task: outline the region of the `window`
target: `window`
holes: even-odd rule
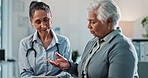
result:
[[[1,47],[2,41],[2,32],[1,21],[1,17],[2,19],[1,14],[1,0],[0,1],[0,48],[3,48]]]

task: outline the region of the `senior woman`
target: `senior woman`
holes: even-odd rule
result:
[[[137,65],[138,61],[136,52],[134,47],[131,41],[126,37],[122,34],[121,30],[118,26],[118,24],[120,17],[120,11],[118,7],[114,1],[110,0],[106,0],[98,1],[94,0],[88,7],[88,28],[90,29],[90,33],[94,35],[95,37],[88,42],[86,46],[82,56],[81,61],[79,64],[77,64],[67,61],[64,57],[57,53],[56,52],[56,56],[59,58],[56,60],[47,60],[47,61],[55,66],[67,71],[68,72],[80,78],[138,78],[137,69]]]

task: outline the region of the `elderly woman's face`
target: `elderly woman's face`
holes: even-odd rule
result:
[[[106,22],[101,22],[101,21],[97,19],[97,15],[93,12],[95,11],[89,11],[88,16],[88,27],[90,30],[91,34],[92,34],[97,37],[101,38],[105,36],[107,31],[107,26]]]
[[[50,24],[51,26],[51,18],[49,14],[51,14],[44,10],[36,10],[33,15],[32,20],[31,18],[31,23],[34,27],[35,25],[35,29],[36,28],[38,32],[43,33],[47,33],[48,31],[51,27]]]

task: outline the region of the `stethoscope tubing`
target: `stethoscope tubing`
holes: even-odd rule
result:
[[[32,70],[36,76],[35,70],[36,72],[35,67],[36,69],[36,60],[37,52],[33,47],[34,41],[32,41],[31,44],[31,48],[28,49],[26,54],[27,62],[31,68],[30,62],[29,64],[29,59],[28,58],[29,52],[32,52],[33,50],[34,54],[34,59],[35,57],[34,66],[34,71],[32,67],[32,69],[31,72]],[[59,54],[59,50],[58,43],[56,43],[57,51]],[[24,70],[25,70],[25,69],[24,68]]]

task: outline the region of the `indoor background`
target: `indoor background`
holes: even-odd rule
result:
[[[29,5],[32,0],[0,0],[1,2],[1,8],[0,6],[1,14],[1,20],[0,25],[1,23],[0,31],[1,31],[0,35],[1,39],[1,49],[5,49],[5,59],[7,62],[0,62],[1,67],[0,70],[0,78],[19,78],[18,63],[18,53],[19,43],[21,39],[27,36],[32,33],[33,33],[34,30],[30,24],[29,18],[28,17],[28,13]],[[52,26],[53,24],[53,29],[57,30],[57,33],[61,34],[69,38],[70,41],[72,46],[73,51],[78,51],[79,55],[81,55],[87,42],[93,37],[89,32],[88,28],[87,27],[87,5],[89,1],[90,0],[39,0],[37,1],[42,1],[48,4],[51,8],[52,13],[53,17]],[[148,0],[114,0],[117,4],[121,10],[121,16],[122,14],[121,20],[119,25],[120,25],[123,31],[123,32],[131,41],[136,40],[140,41],[142,40],[147,41],[147,38],[146,38],[141,35],[146,34],[146,32],[141,23],[144,17],[148,16],[148,8],[147,6]],[[140,61],[148,62],[148,58],[146,56],[143,60],[139,55]],[[144,50],[146,51],[145,55],[148,55],[148,50]],[[9,62],[6,60],[10,60],[11,62]],[[12,61],[14,58],[15,62]],[[147,44],[148,46],[148,42],[146,42]]]

